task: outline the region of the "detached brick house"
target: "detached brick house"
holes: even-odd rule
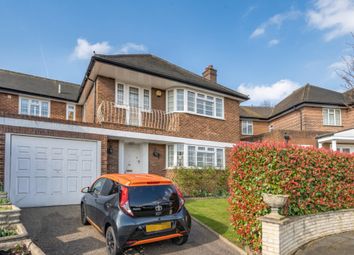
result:
[[[206,67],[202,77],[152,55],[93,55],[83,79],[81,86],[74,84],[4,70],[0,70],[0,181],[3,181],[13,203],[24,207],[78,203],[81,196],[80,189],[88,185],[98,176],[103,173],[153,173],[165,176],[167,170],[176,166],[193,167],[216,167],[222,169],[227,165],[227,155],[230,148],[240,140],[239,104],[249,97],[216,83],[216,70],[211,66]]]
[[[342,131],[354,128],[354,107],[353,90],[341,93],[308,84],[298,89],[280,102],[274,107],[263,107],[241,106],[240,112],[241,130],[241,140],[248,141],[287,141],[292,144],[297,144],[305,146],[322,146],[345,152],[354,152],[354,135],[352,138],[334,139],[324,139],[324,137],[331,137],[335,134]]]

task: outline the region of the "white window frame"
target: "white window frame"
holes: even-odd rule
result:
[[[120,108],[128,108],[129,106],[129,94],[130,88],[134,88],[138,89],[139,96],[138,101],[138,107],[143,111],[151,111],[151,104],[152,100],[151,98],[152,94],[151,92],[151,88],[145,87],[141,87],[127,84],[120,82],[116,82],[115,85],[115,92],[114,101],[115,107]],[[118,85],[119,84],[123,85],[123,105],[117,103]],[[149,98],[148,109],[145,108],[144,101],[144,92],[145,90],[149,91]]]
[[[38,117],[45,117],[50,118],[51,112],[50,114],[51,108],[50,100],[45,100],[37,98],[32,97],[20,96],[19,99],[19,104],[18,102],[19,108],[18,113],[21,115],[33,116]],[[38,101],[39,103],[39,115],[34,115],[30,114],[30,107],[31,101]],[[28,100],[28,106],[27,113],[23,113],[21,112],[22,104],[22,99]],[[47,103],[48,105],[48,113],[46,116],[42,116],[42,103]]]
[[[67,103],[66,106],[66,120],[69,120],[69,112],[72,111],[73,111],[73,115],[74,117],[72,121],[75,121],[76,119],[76,105],[74,104]],[[71,110],[68,108],[73,107],[73,109]]]
[[[327,107],[322,109],[323,117],[323,125],[326,126],[342,126],[342,119],[341,112],[341,108],[333,108]],[[334,121],[333,125],[332,123],[331,125],[329,122],[331,111],[333,111]],[[338,113],[336,112],[339,112],[339,123],[336,123],[337,115]]]
[[[224,98],[222,97],[209,94],[190,89],[182,88],[174,88],[166,91],[166,112],[170,113],[175,112],[183,112],[200,116],[219,119],[224,120],[224,113],[225,115],[224,106]],[[197,104],[198,94],[204,96],[204,97],[206,101],[208,96],[213,98],[213,100],[208,100],[213,103],[213,113],[212,115],[202,114],[197,112]],[[177,90],[183,90],[184,92],[184,103],[183,110],[177,110]],[[194,93],[194,111],[189,111],[188,106],[188,92],[190,92]],[[173,95],[173,110],[169,112],[168,106],[169,100],[168,95],[169,91],[172,91]],[[216,113],[216,108],[217,102],[216,104],[217,99],[221,100],[221,110],[222,116],[217,116]]]
[[[242,120],[241,123],[241,134],[244,135],[253,135],[254,131],[254,127],[253,122],[252,120]],[[244,131],[244,130],[244,126],[247,130],[246,134]],[[251,133],[249,129],[250,128],[251,125]]]
[[[198,150],[199,152],[198,147],[202,147],[206,149],[203,151],[207,151],[210,149],[212,149],[214,153],[214,160],[212,168],[219,169],[225,169],[226,160],[225,153],[225,148],[221,147],[202,146],[198,145],[188,144],[183,144],[183,165],[181,166],[177,166],[177,146],[181,146],[181,144],[170,144],[166,145],[166,168],[168,169],[172,169],[177,167],[192,168],[205,168],[203,167],[198,167],[197,164],[197,156]],[[189,166],[189,160],[188,151],[190,146],[194,147],[195,149],[195,162],[194,166]],[[223,160],[222,165],[221,167],[217,167],[217,154],[218,150],[222,150]],[[173,162],[172,166],[169,166],[169,146],[173,146]]]

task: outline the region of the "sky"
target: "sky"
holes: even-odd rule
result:
[[[335,71],[343,67],[343,58],[351,54],[350,43],[354,41],[351,35],[354,30],[354,0],[323,0],[303,1],[255,0],[251,1],[211,0],[164,0],[94,1],[88,0],[34,1],[1,0],[0,5],[0,68],[20,72],[81,84],[85,72],[93,51],[97,53],[110,54],[151,53],[198,74],[202,72],[207,65],[211,64],[217,69],[219,83],[248,95],[252,98],[243,104],[254,105],[261,105],[265,102],[275,104],[294,90],[308,83],[338,91],[344,91],[344,84]]]

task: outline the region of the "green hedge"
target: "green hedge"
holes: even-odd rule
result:
[[[194,197],[227,196],[228,192],[228,188],[227,183],[229,171],[210,168],[204,169],[179,168],[174,170],[169,171],[169,177],[174,181],[185,196]]]
[[[261,224],[258,218],[268,213],[269,209],[262,200],[262,193],[285,194],[290,195],[289,200],[282,213],[291,216],[304,215],[354,207],[354,154],[348,154],[328,151],[324,149],[306,148],[295,146],[288,146],[284,144],[260,143],[240,143],[234,147],[230,156],[230,177],[229,181],[231,222],[235,229],[238,241],[256,250],[261,249]]]

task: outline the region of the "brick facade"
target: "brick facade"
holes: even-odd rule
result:
[[[118,173],[119,171],[119,140],[108,140],[107,147],[107,172],[110,173]]]
[[[3,112],[13,114],[18,114],[19,110],[19,99],[18,95],[11,94],[7,93],[0,93],[0,112]]]
[[[149,162],[149,173],[155,174],[163,176],[166,176],[166,145],[160,144],[152,144],[150,143],[148,148],[149,154],[148,158]],[[155,150],[159,155],[160,156],[157,156],[153,155]]]
[[[265,133],[269,131],[269,126],[268,122],[264,121],[253,120],[253,136],[254,136]],[[249,137],[251,136],[247,135],[242,135],[242,125],[240,125],[241,140],[242,139]],[[241,122],[242,124],[242,119]]]
[[[174,132],[172,131],[156,130],[152,129],[121,125],[114,124],[115,127],[122,130],[137,132],[158,134],[189,138],[204,140],[232,143],[237,143],[240,139],[239,107],[239,102],[235,100],[227,98],[224,98],[224,111],[225,119],[223,120],[186,113],[175,113],[179,115],[179,131]],[[103,101],[107,101],[114,102],[115,88],[115,80],[110,78],[99,76],[96,81],[97,91],[96,108]],[[152,106],[165,111],[165,91],[162,90],[162,97],[156,97],[156,89],[152,88],[151,102]],[[89,119],[85,114],[87,123]],[[87,104],[91,105],[91,99]],[[85,110],[86,115],[87,110]]]

